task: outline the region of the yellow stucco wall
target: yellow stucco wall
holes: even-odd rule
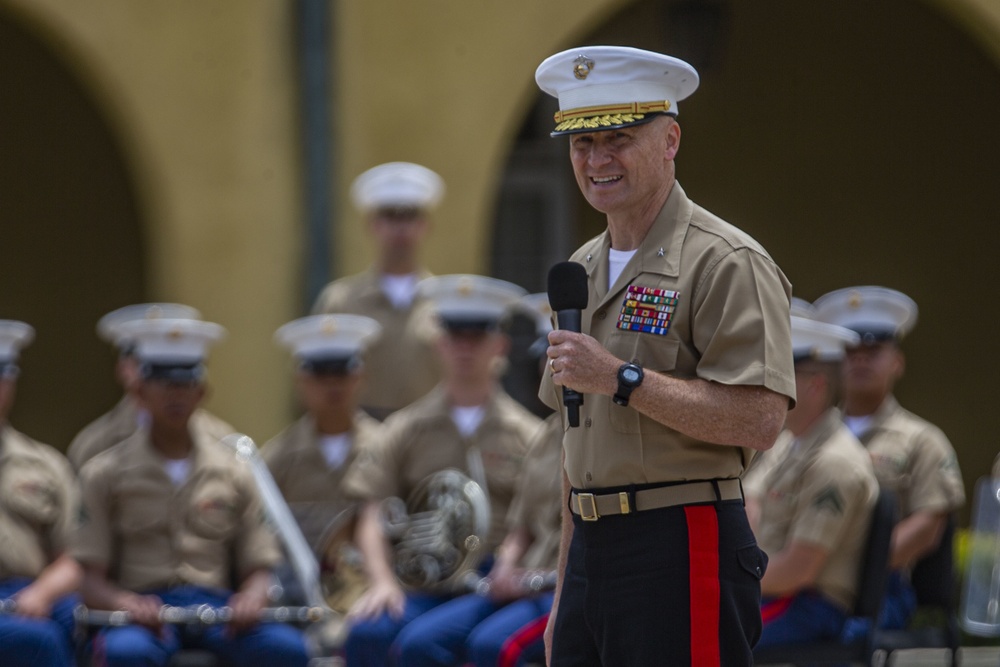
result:
[[[292,415],[286,356],[270,341],[275,327],[301,313],[299,250],[302,242],[293,2],[274,0],[157,1],[113,0],[0,0],[0,12],[14,13],[34,26],[39,37],[64,57],[91,92],[118,132],[134,177],[148,251],[149,298],[190,302],[231,331],[214,356],[211,409],[260,440],[274,434]],[[515,0],[503,3],[476,3],[451,0],[341,0],[332,4],[334,82],[338,104],[333,116],[336,173],[333,253],[338,275],[360,270],[371,260],[371,247],[345,194],[352,178],[367,167],[389,160],[419,161],[440,172],[449,186],[424,258],[437,272],[485,271],[496,186],[513,136],[537,93],[531,75],[544,56],[573,45],[633,0]],[[924,0],[952,16],[1000,63],[1000,4],[994,0]]]

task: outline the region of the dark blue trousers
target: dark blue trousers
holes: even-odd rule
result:
[[[15,667],[70,667],[74,664],[73,641],[73,609],[80,602],[76,596],[67,596],[56,602],[49,620],[34,619],[16,615],[0,615],[0,665]],[[26,578],[12,578],[0,581],[0,599],[11,597],[32,582]]]
[[[640,665],[752,666],[752,649],[761,633],[760,580],[766,567],[766,557],[756,544],[741,501],[725,501],[712,504],[680,506],[607,517],[588,523],[575,516],[574,535],[557,613],[551,667],[628,667]]]

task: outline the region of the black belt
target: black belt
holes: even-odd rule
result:
[[[682,483],[637,490],[633,492],[623,491],[615,493],[595,493],[571,491],[570,510],[586,521],[595,521],[601,517],[675,506],[729,500],[743,499],[741,480],[737,478]]]

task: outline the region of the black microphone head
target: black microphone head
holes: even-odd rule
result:
[[[589,298],[586,268],[577,262],[566,261],[555,264],[551,267],[548,276],[548,296],[550,305],[553,311],[574,310],[584,310],[587,306]]]

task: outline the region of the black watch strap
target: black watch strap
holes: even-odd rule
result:
[[[619,368],[617,376],[618,382],[618,386],[616,392],[612,398],[613,402],[618,405],[623,407],[628,406],[631,394],[642,382],[644,378],[644,371],[640,366],[634,363],[629,362],[624,364]]]

